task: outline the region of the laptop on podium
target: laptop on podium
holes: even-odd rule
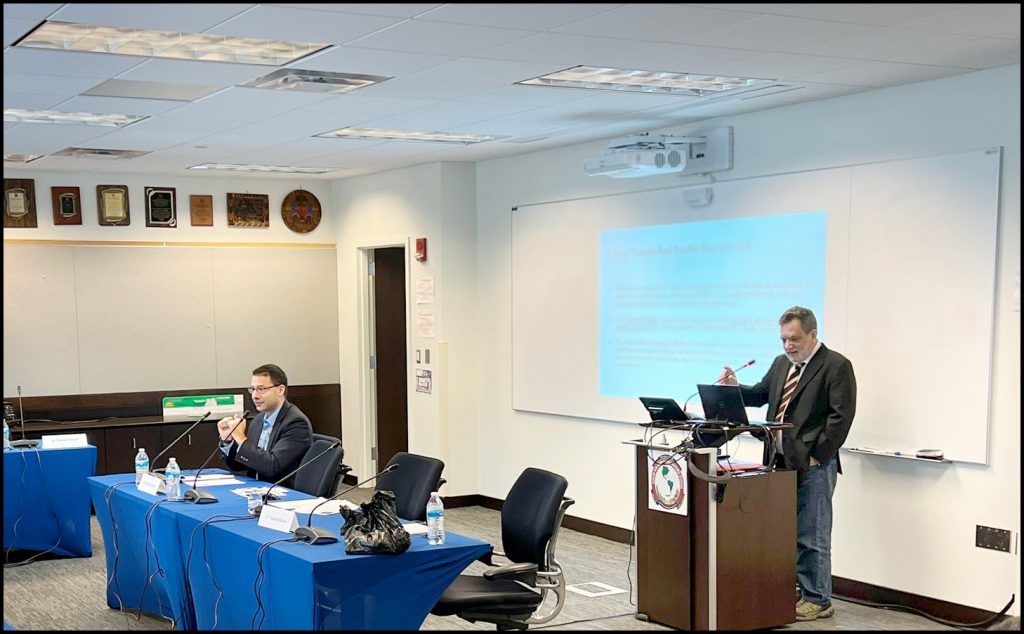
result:
[[[734,426],[750,424],[746,412],[739,386],[715,384],[698,384],[698,389],[705,414],[705,419],[709,422],[717,422]]]

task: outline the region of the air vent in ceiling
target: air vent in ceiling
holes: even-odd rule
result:
[[[77,158],[103,159],[108,160],[131,159],[150,153],[150,151],[140,151],[109,149],[69,147],[53,154],[52,156],[65,156]]]
[[[340,73],[287,68],[278,70],[239,85],[246,87],[326,93],[346,93],[392,78],[387,76],[382,76]]]

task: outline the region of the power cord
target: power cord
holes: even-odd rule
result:
[[[253,616],[250,629],[253,630],[261,629],[266,615],[266,611],[263,605],[261,594],[263,578],[265,577],[264,573],[263,560],[264,555],[271,545],[283,542],[297,542],[297,538],[291,537],[289,538],[283,538],[266,542],[260,546],[257,553],[258,573],[254,580],[254,592],[257,604],[257,609]],[[256,620],[257,615],[261,617],[257,626]]]
[[[937,623],[963,630],[984,629],[1005,615],[1015,601],[1015,593],[1009,601],[997,614],[976,623],[961,623],[934,616],[913,607],[894,604],[880,604],[842,596],[834,595],[844,601],[867,607],[911,613],[916,614]]]

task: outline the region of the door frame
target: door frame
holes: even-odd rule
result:
[[[360,474],[361,480],[378,472],[377,460],[372,458],[371,449],[377,442],[376,397],[376,380],[369,363],[370,351],[374,349],[372,322],[370,316],[372,307],[369,286],[370,256],[377,248],[403,247],[405,275],[406,341],[406,386],[412,385],[410,378],[413,366],[409,358],[409,347],[412,339],[410,295],[411,291],[410,270],[411,266],[410,255],[412,240],[410,236],[402,236],[356,243],[358,304],[359,400],[360,426],[364,443],[358,450],[362,464],[366,465],[366,475]]]

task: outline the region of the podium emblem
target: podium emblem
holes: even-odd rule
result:
[[[686,514],[686,484],[684,471],[680,464],[681,457],[671,453],[664,453],[652,461],[649,477],[651,500],[651,508],[682,514]]]

